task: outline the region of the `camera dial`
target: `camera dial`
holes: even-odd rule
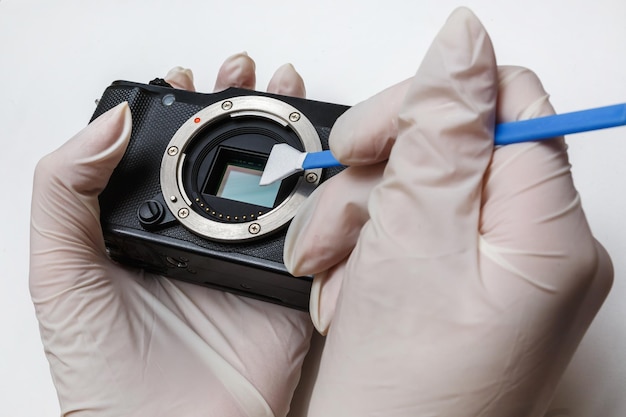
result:
[[[187,120],[174,135],[165,150],[160,169],[160,183],[165,201],[169,209],[181,224],[194,233],[212,240],[230,242],[242,241],[262,237],[283,227],[294,217],[299,206],[317,186],[321,177],[321,169],[310,170],[287,178],[280,182],[267,186],[260,186],[259,181],[273,145],[285,143],[304,152],[316,152],[322,149],[319,137],[312,123],[298,110],[289,104],[273,98],[261,96],[240,96],[217,102],[203,109]],[[311,182],[306,177],[318,179]]]

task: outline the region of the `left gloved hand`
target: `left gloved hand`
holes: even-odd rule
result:
[[[414,78],[348,110],[337,122],[331,134],[330,147],[337,158],[350,167],[318,187],[290,227],[285,250],[285,263],[294,274],[316,274],[310,309],[317,328],[328,334],[310,409],[311,416],[540,416],[545,411],[560,375],[612,284],[612,267],[608,255],[591,234],[572,180],[563,138],[494,148],[494,124],[553,113],[539,80],[525,68],[497,67],[490,39],[477,18],[465,8],[455,11],[434,41]]]
[[[287,413],[292,394],[298,381],[302,362],[307,351],[312,327],[306,313],[126,268],[110,261],[106,255],[99,218],[98,197],[127,146],[131,128],[131,115],[127,105],[123,104],[100,117],[60,148],[40,161],[35,172],[32,206],[30,276],[30,288],[45,350],[60,403],[62,416],[283,416]],[[228,58],[220,70],[215,88],[219,90],[232,86],[253,89],[255,85],[255,63],[244,53]],[[291,65],[286,65],[277,71],[268,88],[273,93],[305,96],[304,84]],[[195,90],[190,71],[176,68],[165,79],[176,87]]]

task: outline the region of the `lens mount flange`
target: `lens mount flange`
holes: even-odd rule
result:
[[[174,135],[165,150],[160,168],[160,183],[164,198],[169,209],[182,225],[193,233],[212,240],[226,242],[237,242],[260,238],[272,233],[286,225],[295,215],[299,207],[318,185],[322,174],[321,169],[308,170],[299,178],[292,192],[277,206],[263,214],[244,222],[231,223],[212,220],[197,213],[192,206],[192,200],[183,185],[183,167],[186,156],[186,150],[200,133],[226,118],[244,118],[248,117],[268,119],[292,130],[299,139],[305,152],[314,152],[322,150],[321,143],[316,130],[308,118],[293,106],[274,98],[262,96],[239,96],[217,102],[205,108],[194,115],[183,124]],[[311,174],[315,174],[317,181],[309,182],[305,178],[312,178]]]

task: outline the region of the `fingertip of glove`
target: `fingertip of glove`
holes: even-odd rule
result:
[[[127,146],[132,128],[132,117],[129,106],[127,102],[123,102],[105,113],[92,122],[82,133],[89,135],[89,145],[81,147],[88,153],[76,161],[80,164],[92,164],[101,161],[107,160],[114,156],[121,158]]]
[[[369,165],[384,161],[388,158],[398,133],[398,123],[397,116],[413,79],[409,78],[384,90],[364,101],[357,104],[350,108],[336,120],[329,137],[329,146],[336,158],[345,165],[353,166],[362,165]]]
[[[477,17],[472,10],[464,6],[460,6],[455,9],[448,17],[446,23],[460,23],[468,21],[478,21]]]
[[[283,261],[288,271],[295,276],[301,276],[313,273],[307,265],[307,260],[311,257],[306,255],[311,253],[311,246],[315,240],[315,236],[308,236],[309,226],[316,209],[318,198],[318,193],[313,193],[299,209],[298,213],[291,222],[285,238]]]
[[[177,66],[169,71],[165,77],[165,80],[174,87],[179,89],[183,89],[193,91],[195,90],[194,85],[194,78],[193,73],[190,69]]]
[[[293,65],[291,63],[287,63],[278,68],[268,84],[267,91],[271,93],[299,97],[305,97],[306,93],[306,89],[304,81]]]
[[[321,310],[321,296],[323,284],[326,277],[326,272],[317,274],[314,279],[312,285],[309,306],[311,320],[316,330],[323,336],[327,335],[329,326],[330,324],[328,320],[323,320],[323,316]]]
[[[295,253],[296,240],[294,236],[296,233],[295,227],[293,226],[293,222],[297,219],[297,215],[292,222],[287,232],[285,237],[285,241],[283,249],[283,262],[288,272],[296,277],[295,262]]]
[[[283,260],[285,266],[288,272],[294,276],[303,276],[311,274],[310,266],[307,261],[308,257],[304,256],[301,245],[298,244],[300,233],[288,233],[285,242]]]
[[[387,159],[392,145],[397,133],[397,122],[396,114],[401,100],[390,100],[386,90],[373,97],[350,108],[336,120],[329,136],[329,146],[334,156],[344,165],[351,166],[371,165]]]
[[[478,62],[483,61],[483,65],[486,64],[490,66],[495,62],[495,56],[489,35],[481,22],[475,14],[469,9],[465,7],[459,7],[452,12],[439,35],[437,44],[445,49],[451,48],[460,51],[466,51],[465,55],[458,53],[452,56],[465,58],[466,62],[462,63],[468,66],[475,67]]]
[[[256,63],[245,51],[228,57],[222,65],[219,70],[214,89],[215,92],[221,91],[231,87],[235,87],[251,89],[255,89],[256,79]]]
[[[444,26],[444,30],[449,33],[452,33],[456,42],[459,38],[459,32],[468,32],[469,36],[465,35],[464,37],[468,39],[476,39],[476,36],[486,32],[486,31],[479,18],[467,7],[457,7],[449,16]]]
[[[352,155],[354,146],[353,145],[355,132],[354,131],[353,126],[355,126],[354,114],[358,114],[358,104],[337,118],[331,130],[329,137],[329,146],[334,156],[342,163],[348,165],[354,165],[354,163]]]
[[[492,133],[495,117],[495,108],[497,93],[497,66],[492,43],[483,25],[469,9],[462,7],[452,13],[432,43],[421,64],[405,99],[403,108],[399,116],[399,128],[414,125],[418,113],[423,121],[430,117],[422,112],[431,112],[434,121],[425,123],[439,129],[443,125],[449,124],[448,120],[450,112],[459,113],[455,118],[462,124],[459,128],[472,130],[479,134],[481,145]],[[475,122],[466,125],[461,118],[462,111]],[[446,118],[442,116],[445,112]]]

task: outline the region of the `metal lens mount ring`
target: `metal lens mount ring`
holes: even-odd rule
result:
[[[186,155],[185,151],[200,131],[225,118],[248,117],[266,118],[292,129],[300,140],[306,152],[314,152],[322,150],[318,134],[311,122],[298,110],[292,106],[276,99],[260,96],[239,96],[217,102],[201,110],[185,122],[175,134],[167,146],[161,163],[160,176],[161,189],[169,209],[182,225],[194,233],[212,240],[230,242],[234,242],[258,238],[273,232],[285,225],[294,217],[299,207],[317,186],[321,177],[321,169],[308,170],[298,180],[291,194],[281,203],[270,211],[247,222],[229,223],[214,221],[195,212],[192,208],[192,203],[183,186],[182,172]]]

